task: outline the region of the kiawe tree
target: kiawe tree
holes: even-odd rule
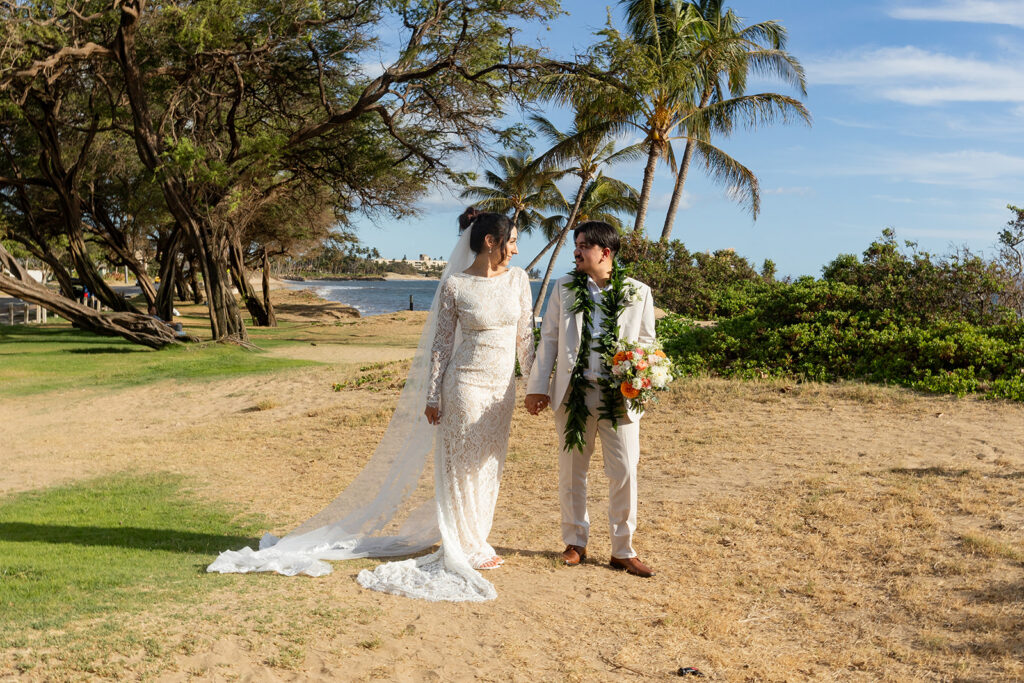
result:
[[[71,78],[88,68],[117,95],[112,130],[129,136],[141,165],[160,191],[167,213],[201,269],[213,337],[245,339],[245,325],[232,293],[228,270],[234,248],[237,264],[253,205],[272,203],[299,185],[315,185],[329,193],[341,216],[354,212],[405,215],[430,182],[461,179],[445,165],[452,154],[469,148],[481,150],[489,137],[513,142],[516,132],[503,130],[496,124],[508,103],[546,63],[537,49],[518,44],[510,25],[552,18],[558,11],[556,0],[514,0],[498,3],[471,3],[453,0],[413,0],[397,3],[333,0],[311,3],[300,0],[205,0],[201,2],[126,0],[116,3],[88,0],[70,8],[39,2],[1,9],[14,37],[11,66],[0,70],[0,88],[15,102],[25,90],[58,76]],[[379,55],[378,36],[399,27],[397,54],[377,75],[368,75],[364,66]]]

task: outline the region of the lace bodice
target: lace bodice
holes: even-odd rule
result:
[[[438,406],[444,377],[454,357],[459,365],[488,369],[492,377],[511,376],[517,356],[523,374],[528,375],[534,358],[532,300],[528,276],[521,268],[512,268],[503,274],[488,278],[459,273],[454,274],[443,283],[439,303],[437,328],[432,350],[432,363],[426,403],[430,406]],[[457,331],[461,338],[456,346]]]

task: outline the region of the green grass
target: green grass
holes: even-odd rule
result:
[[[30,325],[0,326],[0,397],[82,388],[121,387],[139,385],[166,379],[199,380],[273,371],[315,364],[309,361],[273,358],[235,346],[216,344],[174,346],[155,351],[115,337],[102,337],[59,324],[40,326]],[[293,331],[283,328],[276,330],[278,345],[286,345]],[[267,333],[266,340],[274,339]]]
[[[220,551],[254,544],[259,520],[237,521],[225,507],[195,500],[180,477],[169,475],[128,476],[118,475],[55,488],[23,493],[0,500],[0,648],[23,646],[32,631],[51,631],[82,619],[135,613],[166,599],[194,601],[204,592],[223,586],[228,577],[205,574],[205,567]]]

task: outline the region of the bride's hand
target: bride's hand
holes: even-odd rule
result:
[[[425,409],[424,414],[426,417],[429,424],[435,425],[439,424],[440,418],[440,412],[437,406],[427,406]]]

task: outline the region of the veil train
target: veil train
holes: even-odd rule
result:
[[[430,547],[446,536],[446,505],[438,506],[436,495],[405,512],[432,462],[438,429],[428,424],[423,412],[430,374],[431,350],[436,328],[439,295],[435,294],[407,379],[390,422],[374,453],[363,469],[346,489],[318,513],[281,539],[267,533],[261,540],[257,551],[249,548],[221,553],[207,568],[208,572],[233,573],[271,571],[290,576],[300,574],[319,577],[332,571],[326,560],[341,560],[368,557],[392,557],[412,554]],[[494,598],[494,587],[471,568],[456,545],[424,558],[385,564],[383,568],[412,564],[420,566],[439,561],[455,575],[447,577],[463,588],[462,597],[440,594],[436,599],[482,600]],[[470,229],[461,235],[442,275],[438,293],[446,278],[469,267],[475,256],[469,245]],[[366,585],[373,573],[363,571],[359,582]],[[395,534],[384,535],[385,528],[398,524]]]

